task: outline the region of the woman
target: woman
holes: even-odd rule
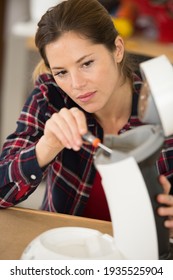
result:
[[[96,148],[88,143],[83,142],[82,137],[88,130],[103,141],[104,134],[119,134],[142,124],[137,117],[137,104],[141,81],[138,76],[133,73],[124,50],[124,42],[117,32],[106,9],[97,0],[87,0],[84,6],[83,0],[69,0],[61,3],[47,12],[39,21],[35,41],[48,71],[37,78],[34,89],[24,106],[18,121],[16,131],[7,138],[2,150],[0,165],[0,207],[3,208],[12,206],[27,198],[37,187],[43,178],[46,178],[47,186],[42,208],[46,210],[101,219],[110,220],[109,212],[101,183],[100,177],[93,164],[93,158]],[[169,195],[170,185],[166,178],[162,175],[160,181],[165,190],[165,194],[160,194],[157,198],[159,202],[168,205],[157,210],[161,216],[173,216],[173,197]],[[173,171],[169,165],[169,161],[164,153],[165,164],[163,164],[163,154],[157,163],[160,174],[164,174],[171,178]],[[165,221],[165,227],[173,228],[173,222],[170,218]]]

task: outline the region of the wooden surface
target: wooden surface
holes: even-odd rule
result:
[[[141,55],[154,57],[157,56],[164,54],[168,57],[168,58],[173,64],[173,43],[164,43],[158,42],[151,40],[145,38],[140,36],[133,36],[125,40],[125,47],[128,52]],[[26,41],[27,48],[34,50],[36,50],[36,49],[33,36],[29,38],[27,38],[27,43]]]
[[[103,233],[106,233],[112,235],[112,226],[111,222],[97,220],[67,215],[47,212],[47,211],[32,210],[28,209],[13,207],[14,208],[4,209],[0,210],[0,260],[16,260],[20,258],[26,246],[36,237],[43,232],[53,228],[71,226],[78,227],[82,227],[95,229]]]

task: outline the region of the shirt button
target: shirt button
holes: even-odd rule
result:
[[[36,175],[33,174],[29,177],[33,180],[37,179],[36,178]]]

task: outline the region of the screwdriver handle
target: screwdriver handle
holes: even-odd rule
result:
[[[82,138],[83,140],[88,142],[92,144],[94,147],[98,147],[99,145],[100,142],[101,144],[101,140],[100,139],[96,137],[92,134],[89,132],[88,132],[82,136]]]

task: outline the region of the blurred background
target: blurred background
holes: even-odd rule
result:
[[[36,65],[40,59],[40,57],[34,43],[34,37],[39,19],[44,12],[50,7],[62,1],[60,0],[1,0],[0,3],[0,150],[5,139],[16,128],[16,122],[27,96],[31,91],[33,87],[32,73]],[[112,17],[114,23],[120,34],[124,37],[127,50],[135,56],[139,61],[144,60],[157,55],[166,54],[173,64],[173,0],[97,0],[104,5]],[[42,200],[42,187],[41,189],[41,196],[39,192],[31,196],[31,201],[29,198],[26,205],[32,208],[37,208]]]

